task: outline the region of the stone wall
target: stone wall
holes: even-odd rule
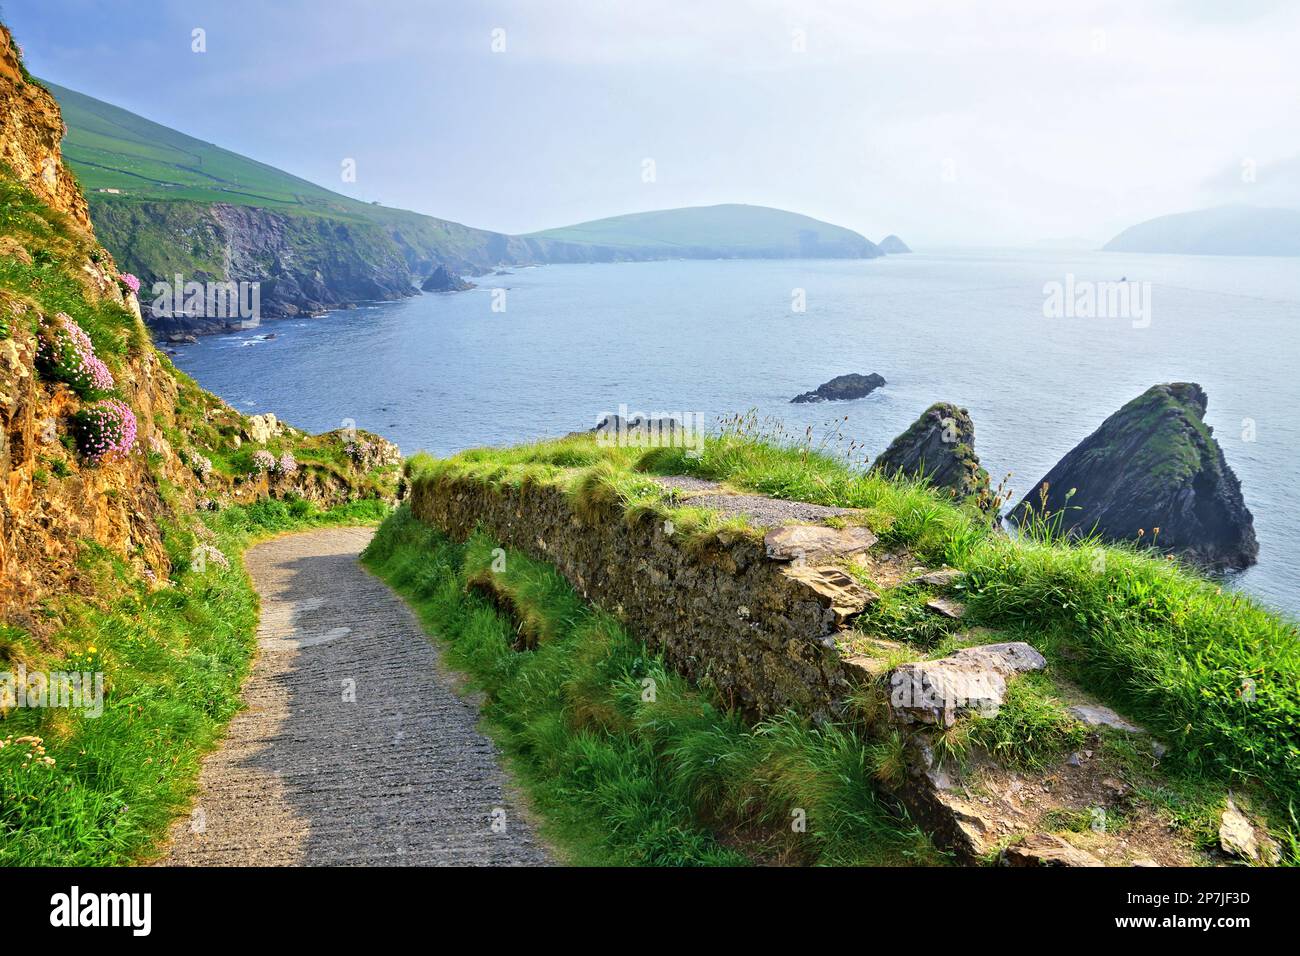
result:
[[[630,523],[618,509],[593,515],[579,514],[562,490],[545,486],[489,486],[479,481],[442,478],[415,481],[410,496],[415,517],[461,541],[478,527],[503,545],[554,565],[588,601],[618,616],[633,634],[664,655],[669,665],[701,685],[715,687],[723,701],[757,717],[790,707],[819,718],[836,714],[852,687],[834,640],[843,618],[815,580],[816,570],[769,558],[763,543],[748,535],[722,533],[703,547],[686,547],[682,536],[651,516]]]

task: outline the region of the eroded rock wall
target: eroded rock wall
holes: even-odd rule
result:
[[[621,513],[580,516],[562,490],[546,486],[492,487],[477,481],[446,479],[415,482],[410,503],[417,518],[461,541],[478,527],[505,546],[553,564],[586,599],[619,617],[637,637],[662,653],[671,667],[702,685],[716,688],[722,700],[752,715],[771,714],[789,707],[818,718],[834,715],[851,689],[835,641],[838,623],[830,601],[789,571],[789,565],[767,559],[762,544],[746,536],[723,537],[701,549],[683,547],[680,539],[653,518],[630,524]]]

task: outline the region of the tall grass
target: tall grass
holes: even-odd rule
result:
[[[514,606],[549,619],[548,635],[532,651],[515,651],[514,623],[465,587],[470,578],[491,572],[495,543],[480,535],[459,546],[420,523],[403,507],[382,526],[363,560],[413,603],[429,630],[444,640],[448,662],[469,674],[475,687],[485,693],[487,722],[543,818],[543,832],[567,849],[574,862],[611,865],[738,865],[750,862],[851,863],[933,863],[942,859],[922,833],[876,796],[869,782],[874,772],[871,748],[844,728],[811,726],[791,714],[750,727],[673,672],[609,616],[584,604],[552,567],[510,552],[494,586],[509,592]]]
[[[0,290],[33,304],[50,317],[60,312],[68,313],[92,339],[97,355],[114,369],[122,356],[142,350],[147,344],[146,332],[131,312],[119,303],[89,294],[82,265],[99,254],[92,238],[77,231],[65,216],[49,207],[18,182],[7,167],[0,165],[0,238],[24,251],[20,254],[7,248],[0,258]]]
[[[0,629],[0,668],[52,671],[99,671],[106,675],[102,716],[65,708],[11,709],[0,721],[0,738],[11,742],[0,750],[0,865],[120,865],[148,858],[192,793],[202,755],[217,741],[223,727],[239,706],[239,691],[255,646],[258,601],[238,556],[252,540],[276,533],[325,524],[374,523],[387,511],[375,502],[363,502],[324,513],[309,505],[269,501],[244,507],[231,507],[210,518],[207,539],[231,560],[229,570],[210,560],[202,573],[188,569],[188,560],[178,563],[169,586],[159,587],[135,574],[122,560],[102,549],[89,547],[82,558],[99,598],[70,598],[62,609],[67,622],[49,644],[39,644],[17,628]],[[171,531],[167,547],[187,556],[191,532]],[[38,745],[53,765],[24,759]],[[39,738],[39,744],[19,743],[21,737]]]
[[[1014,539],[999,532],[973,507],[956,505],[919,481],[900,480],[864,470],[861,450],[834,437],[788,436],[749,415],[732,419],[698,449],[610,447],[584,436],[510,449],[481,449],[439,462],[425,460],[415,478],[453,474],[493,483],[544,467],[549,480],[572,490],[598,486],[625,509],[669,506],[633,481],[640,475],[691,475],[774,496],[855,509],[887,546],[930,564],[945,563],[967,572],[962,587],[972,623],[1023,635],[1084,688],[1138,718],[1171,744],[1170,760],[1192,770],[1222,775],[1232,784],[1262,783],[1283,808],[1300,790],[1300,641],[1295,622],[1156,552],[1065,536],[1059,515],[1026,514]],[[884,601],[861,625],[882,627],[885,635],[930,645],[941,636],[935,624],[906,602]]]

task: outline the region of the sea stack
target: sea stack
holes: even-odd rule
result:
[[[463,291],[475,288],[474,284],[463,279],[449,270],[445,264],[439,264],[435,270],[425,279],[421,287],[423,292],[446,292]]]
[[[959,500],[974,498],[986,509],[991,502],[989,477],[974,450],[974,426],[969,412],[950,403],[940,402],[931,406],[877,458],[871,469],[888,475],[914,478],[925,477],[932,487],[946,490]]]
[[[1009,517],[1021,522],[1029,511],[1062,514],[1063,529],[1074,535],[1097,533],[1105,540],[1151,546],[1209,570],[1242,569],[1255,563],[1259,551],[1252,517],[1243,500],[1240,484],[1204,420],[1208,395],[1196,383],[1169,383],[1154,386],[1106,419],[1094,433],[1069,452],[1030,492]]]
[[[850,373],[838,376],[823,384],[813,391],[803,393],[791,399],[791,403],[813,403],[827,401],[851,400],[864,397],[876,389],[886,384],[885,379],[877,373],[864,374]]]

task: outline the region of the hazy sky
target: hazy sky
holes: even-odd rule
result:
[[[792,209],[856,229],[873,239],[895,231],[914,245],[1021,243],[1057,237],[1104,239],[1140,219],[1231,199],[1296,203],[1300,126],[1300,2],[1072,0],[778,2],[773,0],[527,0],[523,2],[356,0],[5,0],[0,5],[34,73],[351,195],[502,231],[521,232],[624,212],[721,202],[748,202]],[[356,159],[357,183],[341,182],[342,159]],[[191,52],[194,28],[206,30],[207,53]],[[654,159],[656,182],[642,182],[645,159]],[[1243,162],[1254,166],[1257,182],[1242,182]]]

